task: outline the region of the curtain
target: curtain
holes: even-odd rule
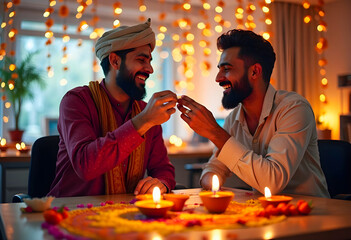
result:
[[[304,9],[300,4],[296,4],[276,1],[271,4],[272,21],[271,30],[273,34],[271,41],[277,55],[276,64],[272,76],[272,84],[278,89],[294,91],[305,97],[310,102],[315,113],[315,115],[319,115],[319,106],[320,80],[318,61],[318,55],[315,50],[315,46],[318,40],[318,32],[316,28],[317,25],[314,19],[314,13],[312,7],[308,10]],[[304,23],[303,18],[308,14],[312,16],[312,21],[308,24]]]

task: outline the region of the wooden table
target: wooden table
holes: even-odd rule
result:
[[[294,197],[292,203],[296,204],[299,199],[309,200],[313,200],[314,208],[310,215],[289,217],[284,221],[274,224],[258,227],[227,230],[196,231],[180,233],[176,233],[176,236],[182,236],[189,240],[216,239],[224,240],[236,233],[238,239],[310,239],[349,239],[351,236],[351,223],[350,219],[351,213],[351,201],[338,200],[295,195],[290,195]],[[52,238],[46,231],[41,229],[41,224],[43,221],[42,213],[32,213],[22,214],[19,208],[26,205],[23,203],[10,203],[8,204],[0,204],[0,213],[3,224],[1,232],[5,233],[5,237],[9,240],[15,240],[34,239],[39,240]],[[84,204],[91,203],[95,206],[107,200],[111,200],[115,202],[123,201],[127,202],[135,197],[132,195],[122,195],[57,198],[53,201],[52,206],[61,206],[63,203],[71,209],[75,209],[78,204]],[[259,195],[242,190],[235,189],[231,189],[235,194],[235,200],[238,202],[244,202],[249,199],[256,199]],[[191,195],[186,204],[200,202],[198,195],[199,189],[188,189],[186,190],[177,190],[177,192],[185,192]],[[147,233],[144,239],[162,239],[161,237],[155,238],[155,233]],[[173,233],[163,239],[175,239]],[[129,240],[134,239],[129,237]]]
[[[13,148],[8,150],[5,152],[0,152],[0,177],[1,181],[0,190],[0,202],[10,202],[13,194],[21,192],[27,192],[28,175],[30,164],[30,152],[25,153],[21,153]]]

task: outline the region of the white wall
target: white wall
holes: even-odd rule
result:
[[[326,17],[325,17],[328,28],[326,36],[329,46],[325,53],[328,63],[326,67],[327,75],[329,82],[326,92],[328,99],[328,103],[326,108],[332,130],[332,139],[339,139],[339,115],[342,113],[348,113],[349,109],[348,96],[351,92],[351,88],[341,89],[337,87],[338,79],[338,75],[347,74],[351,74],[351,32],[350,28],[351,18],[351,0],[336,0],[336,1],[328,3],[325,6]]]

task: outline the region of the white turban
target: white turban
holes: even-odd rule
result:
[[[153,51],[155,44],[155,34],[150,27],[151,23],[150,17],[145,23],[132,26],[122,26],[112,30],[105,32],[97,41],[95,48],[96,55],[100,61],[110,54],[112,52],[139,47],[144,45],[151,44],[151,50]]]

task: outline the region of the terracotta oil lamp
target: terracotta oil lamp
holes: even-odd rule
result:
[[[0,138],[1,139],[0,142],[0,151],[5,152],[7,151],[8,147],[6,143],[6,139],[4,138]]]
[[[289,196],[279,195],[274,195],[272,196],[270,189],[267,187],[265,187],[265,194],[264,198],[263,196],[258,198],[261,203],[261,204],[264,208],[268,206],[268,205],[272,205],[275,207],[279,205],[279,203],[289,203],[292,199],[293,198]]]
[[[165,200],[161,200],[160,188],[156,187],[153,190],[153,199],[151,200],[142,200],[135,202],[135,206],[145,215],[150,218],[161,218],[166,216],[167,215],[167,211],[171,209],[173,207],[174,203],[171,201]]]
[[[25,143],[23,142],[19,143],[16,143],[16,149],[21,153],[25,153],[29,152],[30,148],[26,147]]]
[[[164,199],[171,201],[175,204],[174,205],[171,209],[171,211],[182,211],[185,203],[189,197],[189,195],[183,194],[179,194],[169,193],[171,194],[166,194],[164,195]]]
[[[217,175],[213,175],[212,182],[212,192],[208,191],[200,192],[200,197],[206,209],[211,213],[224,213],[227,208],[230,202],[233,198],[234,197],[234,193],[229,191],[219,191],[219,181]]]

